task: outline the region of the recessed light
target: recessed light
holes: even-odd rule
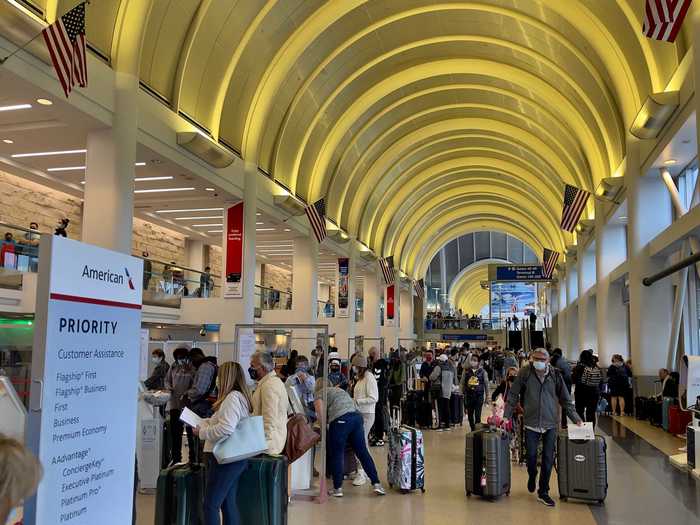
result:
[[[26,109],[32,108],[31,104],[15,104],[17,105],[0,106],[0,112],[11,111]]]
[[[274,231],[277,229],[273,228],[256,228],[256,232],[263,232]]]
[[[50,172],[76,171],[83,170],[87,169],[86,168],[85,166],[69,166],[67,167],[60,167],[48,168],[47,171]]]
[[[175,220],[206,220],[217,219],[221,219],[221,216],[204,216],[200,217],[179,217],[173,219]]]
[[[671,166],[669,165],[674,165],[678,162],[677,161],[676,159],[670,159],[665,161],[664,160],[664,165]]]
[[[12,158],[25,158],[30,157],[51,156],[64,155],[79,154],[86,153],[87,149],[77,149],[73,150],[60,150],[56,151],[36,152],[16,154],[11,155]]]
[[[207,233],[223,233],[223,230],[208,230]]]
[[[146,166],[146,162],[135,162],[135,166],[139,167]]]
[[[14,142],[13,140],[9,139],[3,139],[3,142],[6,144],[13,144]]]
[[[51,100],[43,98],[39,98],[35,101],[39,104],[45,106],[49,106],[53,105],[53,102]]]
[[[171,210],[167,209],[163,210],[157,210],[156,213],[183,213],[194,212],[217,211],[223,211],[223,208],[220,207],[216,208],[210,208],[188,209],[177,209]]]
[[[163,188],[155,189],[137,190],[133,193],[139,194],[146,193],[171,192],[195,191],[195,188],[191,187],[184,187],[182,188]]]
[[[287,232],[291,232],[291,229],[287,228],[285,228],[284,231]]]
[[[224,225],[221,223],[209,223],[207,224],[194,224],[190,226],[197,228],[202,227],[220,227]]]
[[[215,188],[211,188],[207,187],[206,189],[205,187],[205,191],[207,191],[211,192],[216,191]]]
[[[256,225],[264,225],[264,222],[256,222]]]
[[[138,177],[134,179],[135,182],[154,181],[171,180],[175,177],[171,176],[156,176],[152,177]]]

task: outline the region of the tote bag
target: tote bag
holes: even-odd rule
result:
[[[267,442],[265,438],[263,420],[263,416],[252,416],[241,419],[237,425],[235,431],[229,436],[216,443],[213,449],[213,453],[215,458],[219,464],[226,464],[231,463],[252,457],[267,452],[268,448]]]

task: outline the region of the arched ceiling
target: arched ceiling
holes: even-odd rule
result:
[[[449,291],[449,302],[453,305],[455,309],[461,309],[464,314],[478,314],[484,306],[489,303],[489,292],[481,287],[481,281],[488,281],[488,265],[498,261],[492,260],[482,260],[474,263],[463,270],[455,279],[451,285]]]
[[[673,45],[651,41],[642,36],[642,0],[490,0],[441,2],[433,0],[153,0],[153,9],[145,23],[140,80],[172,106],[275,178],[307,202],[326,196],[329,217],[379,255],[393,255],[410,276],[422,275],[437,242],[477,229],[504,230],[532,246],[562,249],[572,239],[558,228],[563,185],[568,182],[592,191],[601,179],[612,175],[625,155],[625,133],[647,94],[664,89],[686,51],[687,33]],[[100,0],[88,9],[87,35],[92,45],[110,59],[118,36],[113,33],[135,0]],[[70,8],[75,0],[34,0],[50,18]]]

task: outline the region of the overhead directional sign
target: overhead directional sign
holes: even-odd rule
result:
[[[489,266],[489,281],[512,282],[527,282],[552,281],[544,277],[542,265],[501,265],[493,264]]]

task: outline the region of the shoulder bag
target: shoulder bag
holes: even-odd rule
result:
[[[267,452],[268,446],[265,437],[263,421],[263,416],[251,416],[241,419],[238,423],[234,432],[229,436],[218,441],[213,448],[213,453],[215,458],[219,464],[226,464],[250,458],[258,455]]]

